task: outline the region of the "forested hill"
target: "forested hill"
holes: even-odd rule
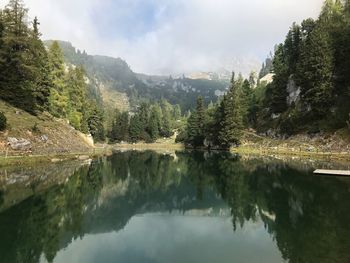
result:
[[[317,133],[328,131],[333,131],[346,127],[349,120],[350,102],[350,1],[326,0],[318,19],[305,19],[300,25],[295,23],[290,27],[284,42],[275,47],[275,51],[270,69],[274,75],[272,83],[267,86],[264,96],[257,104],[257,120],[254,126],[261,131],[274,130],[275,133],[291,135],[302,132]]]
[[[106,104],[112,97],[116,98],[108,104],[114,103],[121,110],[126,110],[128,105],[132,108],[140,104],[141,101],[156,101],[164,98],[172,104],[178,104],[184,112],[194,108],[197,96],[202,96],[206,102],[214,101],[228,88],[228,83],[223,81],[189,79],[184,77],[180,78],[174,78],[167,76],[151,76],[134,73],[126,62],[119,58],[114,58],[105,56],[89,55],[84,51],[83,52],[73,46],[70,42],[58,41],[60,46],[63,51],[66,62],[75,65],[82,65],[86,71],[89,78],[89,84],[95,89],[97,96],[100,92]],[[49,47],[53,41],[44,41],[45,45]],[[128,102],[127,105],[120,103],[127,98]]]
[[[326,0],[324,4],[318,19],[307,18],[300,24],[293,23],[286,35],[285,41],[276,46],[274,54],[264,63],[260,76],[273,76],[270,83],[260,81],[257,85],[249,79],[237,78],[233,74],[229,91],[215,104],[207,107],[202,98],[198,98],[196,109],[188,119],[187,129],[182,132],[178,139],[194,147],[215,147],[228,148],[233,145],[241,144],[244,131],[253,127],[260,135],[266,135],[275,139],[304,134],[311,139],[319,137],[324,138],[323,143],[334,134],[343,134],[346,139],[350,138],[350,0]]]

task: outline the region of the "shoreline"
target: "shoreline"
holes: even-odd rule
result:
[[[237,148],[230,148],[230,152],[243,155],[271,156],[280,156],[295,157],[311,159],[330,161],[350,161],[350,152],[325,152],[316,150],[314,151],[296,150],[292,147],[266,147],[262,148],[257,145],[256,147],[250,146],[241,146]]]
[[[121,150],[119,151],[128,150],[148,150],[159,151],[164,150],[168,151],[181,150],[186,150],[184,144],[176,143],[149,143],[151,144],[143,143],[136,143],[134,144],[117,144],[111,145],[112,149],[115,150]]]
[[[14,155],[6,157],[0,157],[0,168],[16,165],[22,165],[40,163],[44,162],[49,163],[56,163],[73,160],[80,160],[82,161],[102,156],[107,156],[112,154],[112,150],[109,146],[105,148],[92,148],[90,151],[80,152],[59,153],[55,153],[47,155],[24,155],[26,154],[20,155]]]
[[[175,143],[153,143],[149,144],[145,143],[136,143],[134,144],[119,144],[109,145],[105,147],[96,147],[84,152],[55,153],[48,155],[31,155],[20,153],[18,155],[5,157],[0,157],[0,168],[13,165],[21,165],[45,162],[61,162],[71,160],[84,160],[98,157],[111,155],[115,151],[128,151],[132,150],[145,151],[153,151],[162,153],[178,151],[194,150],[192,149],[186,149],[185,144]],[[251,155],[264,157],[265,156],[276,157],[280,156],[287,157],[294,157],[327,161],[350,161],[350,152],[324,152],[316,149],[313,151],[297,150],[293,147],[267,147],[263,145],[255,144],[257,145],[243,145],[237,148],[232,148],[227,152],[243,155]],[[206,151],[205,149],[197,149],[199,150]]]

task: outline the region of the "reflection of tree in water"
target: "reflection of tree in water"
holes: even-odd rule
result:
[[[51,263],[58,251],[69,244],[73,240],[86,234],[121,230],[125,226],[130,218],[139,213],[177,210],[182,211],[193,209],[217,208],[224,205],[221,199],[231,208],[233,228],[243,227],[246,221],[262,220],[267,230],[275,240],[284,258],[292,262],[350,262],[350,256],[348,252],[349,245],[349,193],[345,183],[332,178],[314,178],[301,171],[293,169],[282,163],[267,163],[257,160],[242,161],[239,157],[226,153],[177,153],[177,158],[152,152],[125,152],[94,161],[90,167],[85,167],[76,172],[65,185],[57,186],[42,194],[37,195],[18,205],[0,214],[0,253],[4,262],[39,262],[42,252]]]
[[[0,189],[0,208],[4,202],[4,195],[2,191]]]
[[[237,222],[242,226],[246,220],[255,220],[259,217],[263,220],[268,230],[276,240],[283,257],[290,262],[350,262],[350,254],[348,250],[350,246],[349,229],[346,222],[350,222],[349,204],[350,194],[345,183],[333,178],[315,178],[304,173],[283,165],[272,164],[268,165],[260,164],[255,161],[240,162],[229,156],[215,161],[218,173],[212,173],[218,191],[224,200],[228,203],[232,210],[234,229]]]

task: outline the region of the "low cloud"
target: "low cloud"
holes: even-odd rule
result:
[[[179,74],[194,71],[201,71],[214,70],[224,67],[230,70],[242,71],[246,73],[250,67],[255,68],[273,48],[275,44],[283,41],[289,27],[294,21],[299,22],[308,17],[316,17],[320,10],[323,0],[264,0],[179,0],[175,1],[167,0],[106,0],[102,1],[94,0],[26,0],[25,3],[30,10],[30,17],[38,16],[41,23],[41,29],[44,39],[58,39],[70,41],[79,49],[84,49],[89,53],[106,55],[123,58],[128,62],[134,71],[152,74]],[[0,0],[2,6],[7,2]]]

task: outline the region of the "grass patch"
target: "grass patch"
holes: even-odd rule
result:
[[[289,148],[275,147],[270,148],[268,147],[262,147],[254,146],[256,147],[244,146],[239,147],[231,149],[231,152],[244,155],[256,155],[265,156],[269,155],[297,157],[304,158],[323,160],[327,160],[331,161],[333,160],[350,161],[350,153],[345,153],[325,152],[314,150],[316,151],[309,151],[297,150]]]

